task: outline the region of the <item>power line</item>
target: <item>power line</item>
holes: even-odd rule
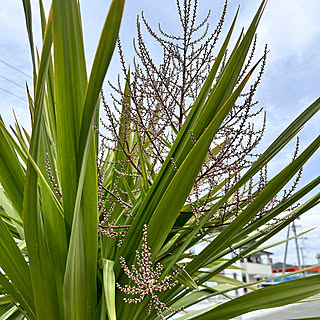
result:
[[[29,75],[25,73],[17,68],[6,62],[1,59],[0,58],[0,62],[1,62],[6,65],[18,72],[26,76],[31,79],[33,78]]]
[[[27,102],[27,100],[9,91],[0,87],[0,89],[7,93],[12,95],[16,97],[16,98],[20,98],[19,99],[24,101]]]
[[[9,79],[4,76],[3,77],[0,73],[0,77],[6,80],[7,81],[12,83],[19,87],[23,88],[24,90],[25,88],[25,87],[21,85],[16,82]]]

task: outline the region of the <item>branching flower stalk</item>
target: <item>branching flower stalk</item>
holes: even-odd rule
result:
[[[150,165],[146,168],[149,184],[152,184],[152,175],[157,172],[166,156],[190,110],[206,78],[215,59],[213,52],[219,38],[225,18],[228,2],[225,1],[221,16],[214,31],[210,34],[209,29],[210,10],[204,19],[197,24],[197,17],[198,1],[177,1],[177,7],[182,33],[177,35],[169,35],[159,24],[159,33],[155,32],[148,23],[143,13],[137,19],[137,38],[134,42],[134,48],[137,56],[134,60],[134,67],[129,78],[124,55],[119,39],[118,44],[120,60],[128,89],[125,93],[119,78],[117,85],[109,83],[112,90],[111,96],[113,103],[112,108],[102,99],[108,122],[102,120],[102,127],[112,133],[110,137],[101,136],[110,152],[117,151],[124,153],[123,161],[134,165],[136,176],[142,176],[142,170],[139,158],[139,148],[137,144],[130,144],[130,138],[134,135],[138,137],[144,157],[150,161]],[[214,189],[225,179],[230,179],[225,187],[231,188],[235,182],[234,174],[249,167],[257,156],[253,151],[261,140],[265,127],[266,119],[264,115],[261,129],[256,130],[253,123],[263,109],[252,111],[257,103],[253,98],[264,71],[267,52],[267,47],[264,53],[260,71],[249,92],[242,94],[241,103],[234,106],[218,131],[192,190],[188,198],[189,211],[193,212],[196,223],[213,202]],[[158,67],[153,60],[144,39],[141,22],[146,27],[147,33],[161,46],[163,53],[163,60]],[[257,38],[255,38],[248,60],[238,80],[240,81],[248,68],[254,56]],[[120,197],[126,198],[126,194],[119,188],[115,188]],[[125,113],[126,121],[120,124],[119,117]],[[174,171],[178,169],[172,157],[171,161]],[[192,142],[196,143],[192,132],[190,132]],[[222,63],[220,74],[226,64]],[[120,164],[113,162],[116,168]],[[120,138],[119,131],[124,132]]]
[[[142,13],[141,18],[147,32],[163,48],[163,62],[158,66],[153,60],[145,42],[139,17],[137,21],[137,39],[134,46],[137,57],[134,61],[134,67],[130,74],[127,69],[120,41],[118,39],[118,48],[127,88],[122,88],[119,76],[117,85],[109,83],[113,91],[111,95],[113,106],[109,106],[102,91],[101,94],[103,107],[108,120],[101,120],[101,129],[95,128],[100,137],[99,154],[97,161],[98,183],[98,203],[100,218],[98,229],[100,234],[113,238],[119,237],[119,246],[121,244],[134,217],[131,212],[135,197],[152,185],[153,177],[157,173],[176,137],[214,61],[213,51],[222,29],[228,4],[226,0],[219,22],[213,33],[209,34],[209,23],[210,13],[196,26],[198,1],[185,0],[181,3],[177,0],[177,7],[182,33],[177,35],[169,35],[159,24],[159,34],[153,30]],[[266,45],[260,68],[248,91],[242,94],[223,122],[215,137],[184,206],[181,210],[182,214],[192,213],[191,223],[198,223],[202,216],[208,211],[217,198],[227,193],[241,179],[241,172],[252,165],[259,154],[253,152],[261,140],[265,130],[266,116],[264,112],[261,129],[255,129],[255,123],[262,109],[254,110],[257,104],[254,97],[264,72],[268,50]],[[249,183],[236,191],[230,200],[223,205],[211,218],[211,225],[226,225],[233,221],[266,187],[268,182],[267,167],[263,167],[258,178],[250,179]],[[252,219],[252,223],[259,219],[275,206],[289,197],[295,190],[302,173],[302,168],[290,187],[278,200],[277,196]],[[52,187],[62,200],[62,194],[53,176],[48,155],[46,155],[46,170]],[[238,84],[246,73],[254,57],[257,41],[256,35],[249,56],[238,78]],[[282,219],[276,218],[268,223],[270,230]],[[129,221],[116,222],[121,214],[130,218]],[[179,171],[173,157],[169,160],[174,170]],[[130,195],[125,181],[137,181],[130,185]],[[197,141],[190,129],[191,140],[194,145]],[[293,160],[298,156],[298,140]],[[216,187],[224,181],[224,186],[217,191]],[[223,61],[219,75],[226,65]],[[116,159],[113,154],[121,154]],[[112,173],[105,171],[111,167]]]
[[[157,174],[193,104],[210,70],[215,58],[213,53],[223,26],[229,1],[225,1],[221,16],[216,27],[210,35],[209,21],[211,12],[197,24],[198,1],[185,0],[181,1],[177,0],[176,4],[182,33],[176,34],[168,34],[159,23],[158,32],[153,30],[143,13],[137,17],[137,38],[133,44],[136,55],[131,72],[127,68],[125,59],[119,38],[118,43],[119,56],[126,84],[124,88],[121,84],[119,75],[117,84],[110,83],[112,107],[108,104],[102,92],[102,101],[106,116],[106,120],[101,119],[102,129],[110,134],[106,135],[98,130],[102,143],[98,170],[102,186],[104,182],[103,163],[113,166],[113,183],[109,184],[105,190],[100,190],[107,203],[116,203],[123,208],[123,212],[128,215],[129,207],[124,203],[132,204],[123,183],[127,176],[135,178],[136,182],[132,189],[132,195],[140,195],[142,185],[139,181],[147,180],[147,189],[153,182],[153,176]],[[259,70],[247,92],[243,92],[221,125],[209,149],[205,160],[181,213],[191,212],[194,218],[189,221],[197,223],[215,202],[217,198],[227,193],[241,178],[242,172],[253,164],[259,155],[255,150],[263,137],[266,124],[266,114],[254,99],[257,88],[261,81],[265,69],[268,50],[266,45]],[[212,216],[211,221],[219,225],[227,224],[235,219],[267,185],[267,168],[262,168],[259,177],[236,192],[230,201],[224,204],[216,214]],[[160,65],[155,63],[144,39],[143,26],[151,37],[162,48],[163,56]],[[238,79],[238,83],[242,80],[253,61],[257,45],[257,36],[255,36],[250,52]],[[281,200],[275,200],[267,205],[252,221],[258,219]],[[104,218],[100,225],[110,226],[109,220],[115,207],[109,205],[106,212],[111,212],[107,217],[104,213]],[[226,52],[220,70],[212,88],[218,80],[224,69],[227,56]],[[122,153],[119,159],[108,158],[104,159],[104,154]],[[170,161],[174,171],[178,170],[175,160],[171,157]],[[195,144],[196,139],[190,130],[191,141]],[[224,181],[224,185],[218,192],[216,187]],[[256,129],[256,123],[260,118],[260,128]]]
[[[49,156],[47,152],[45,155],[46,168],[47,174],[47,175],[53,188],[58,196],[60,197],[60,201],[62,201],[62,194],[59,187],[54,178],[50,164],[49,160]]]
[[[128,303],[137,303],[143,301],[147,295],[150,299],[148,306],[148,312],[150,315],[153,306],[161,319],[165,319],[162,314],[164,311],[177,312],[182,311],[183,307],[176,309],[169,308],[164,303],[160,301],[157,295],[159,293],[170,289],[177,285],[179,281],[173,279],[184,267],[183,265],[169,276],[165,277],[163,280],[159,280],[164,266],[158,262],[155,266],[153,264],[151,260],[151,250],[148,246],[147,241],[147,226],[144,224],[143,233],[143,237],[141,249],[141,254],[137,249],[136,254],[137,267],[134,265],[131,266],[131,272],[128,267],[124,258],[125,257],[120,257],[120,263],[123,270],[129,279],[131,279],[135,284],[135,286],[127,285],[122,287],[117,282],[117,288],[128,295],[135,295],[139,297],[131,298],[123,298],[124,301]]]

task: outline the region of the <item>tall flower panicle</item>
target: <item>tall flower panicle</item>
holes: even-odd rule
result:
[[[58,185],[55,180],[53,175],[49,160],[49,156],[47,152],[45,155],[46,168],[47,174],[52,186],[54,189],[56,193],[60,198],[60,201],[62,201],[62,197],[63,197]]]
[[[102,94],[102,101],[106,119],[102,120],[100,128],[107,131],[108,135],[99,132],[107,152],[121,154],[120,158],[108,159],[114,168],[113,177],[119,177],[119,183],[110,184],[109,188],[117,198],[107,194],[109,201],[119,201],[113,210],[117,212],[120,205],[126,210],[121,201],[128,202],[130,198],[121,182],[129,177],[146,179],[148,184],[152,184],[161,167],[191,110],[217,58],[215,52],[225,21],[229,0],[225,0],[220,16],[215,27],[211,29],[211,10],[202,20],[198,20],[198,0],[176,0],[178,20],[181,27],[177,33],[169,34],[159,23],[157,31],[152,28],[143,12],[136,18],[137,35],[133,42],[135,54],[131,70],[127,68],[127,61],[119,38],[118,43],[119,57],[125,82],[125,88],[121,83],[120,79],[109,83],[111,96],[107,103]],[[254,96],[264,72],[268,51],[266,47],[260,67],[250,88],[245,89],[224,120],[214,138],[185,204],[184,213],[194,214],[194,221],[198,224],[202,216],[206,215],[216,200],[217,187],[225,180],[224,191],[228,192],[241,177],[240,172],[250,167],[258,156],[255,149],[261,140],[265,129],[266,117],[263,108],[259,108]],[[233,200],[234,205],[221,208],[221,216],[212,215],[211,221],[218,225],[230,222],[228,218],[237,216],[243,207],[241,197],[236,196]],[[242,80],[253,62],[257,47],[257,37],[255,37],[245,64],[238,78],[238,84]],[[211,88],[216,85],[225,69],[229,55],[227,49]],[[159,64],[153,57],[149,41],[154,41],[162,52]],[[170,160],[174,171],[178,170],[182,161],[173,157]],[[197,132],[190,131],[190,142],[195,144],[199,138]],[[139,182],[134,184],[135,188],[132,193],[136,195],[142,192]],[[150,163],[142,169],[141,154]],[[130,167],[130,171],[123,168]]]
[[[117,288],[126,294],[131,295],[135,295],[138,297],[130,298],[124,298],[123,300],[128,303],[137,303],[143,301],[146,296],[149,295],[150,299],[148,306],[148,313],[150,314],[153,305],[160,319],[164,319],[162,312],[167,311],[174,312],[183,311],[183,306],[179,309],[171,309],[158,299],[157,293],[170,289],[177,285],[178,281],[172,279],[185,267],[183,266],[178,269],[169,276],[164,278],[163,280],[159,280],[164,266],[158,263],[154,266],[151,259],[151,250],[147,244],[147,226],[144,224],[143,235],[143,241],[140,254],[138,250],[136,251],[137,267],[133,264],[130,271],[124,258],[120,256],[120,263],[127,277],[135,282],[135,286],[126,285],[122,288],[117,282]]]

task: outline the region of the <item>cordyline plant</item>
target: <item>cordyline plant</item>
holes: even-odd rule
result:
[[[263,175],[264,168],[320,108],[320,98],[311,105],[254,161],[242,161],[238,153],[243,147],[249,157],[255,143],[239,141],[231,130],[239,130],[240,137],[254,137],[253,128],[243,126],[241,119],[247,121],[254,93],[264,67],[266,53],[249,69],[256,30],[266,4],[263,0],[246,33],[241,32],[234,47],[227,50],[237,17],[238,11],[217,54],[213,58],[210,41],[204,49],[192,42],[190,32],[206,24],[206,20],[196,27],[192,10],[192,1],[176,2],[185,35],[181,38],[168,35],[161,29],[160,33],[169,40],[163,41],[165,62],[157,74],[146,52],[138,21],[138,41],[137,54],[143,66],[135,65],[134,71],[125,70],[125,83],[123,91],[114,86],[120,97],[110,108],[101,94],[107,116],[106,133],[99,126],[99,105],[102,85],[116,42],[125,0],[113,0],[101,34],[90,75],[87,76],[79,5],[76,0],[54,0],[47,21],[40,1],[43,42],[42,51],[37,64],[33,42],[30,1],[23,0],[33,65],[34,94],[28,93],[32,127],[31,136],[16,122],[12,135],[0,120],[0,205],[0,314],[3,319],[119,319],[164,319],[182,311],[181,319],[228,319],[254,310],[275,307],[295,302],[320,292],[320,274],[256,290],[256,283],[247,284],[224,277],[221,273],[242,257],[250,255],[265,242],[319,202],[320,194],[316,194],[292,209],[320,183],[319,177],[297,191],[292,187],[281,202],[274,198],[300,170],[320,145],[319,136],[287,166],[267,182]],[[205,61],[206,74],[199,66],[189,70],[173,40],[182,40],[191,47],[191,57],[195,63],[202,52],[211,52]],[[225,295],[230,301],[191,313],[188,308],[210,297]],[[209,238],[208,246],[196,255],[188,254],[188,249]],[[233,298],[226,292],[245,287],[255,290],[241,297]],[[226,288],[203,285],[212,282],[224,282],[230,285]],[[247,93],[245,88],[256,68],[260,68]],[[219,35],[224,18],[224,14],[216,28]],[[161,80],[158,76],[166,73],[171,76]],[[143,17],[149,32],[157,37]],[[178,79],[180,65],[184,70]],[[233,259],[224,258],[234,252]]]

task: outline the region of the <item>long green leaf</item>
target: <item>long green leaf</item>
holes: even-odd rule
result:
[[[0,203],[4,210],[8,216],[13,222],[22,240],[24,239],[24,231],[22,227],[22,221],[19,215],[16,211],[12,206],[9,200],[5,194],[3,190],[0,189]]]
[[[34,44],[33,35],[31,6],[30,0],[22,0],[24,9],[25,19],[28,36],[30,49],[32,62],[33,70],[33,79],[34,89],[37,79],[36,70],[35,55]]]
[[[0,129],[0,146],[1,150],[0,161],[0,182],[4,189],[7,195],[11,201],[18,214],[22,217],[23,190],[24,180],[24,171],[12,146],[7,138],[6,134],[3,130],[3,123],[0,119],[1,124]]]
[[[69,1],[57,0],[53,0],[53,28],[55,83],[56,113],[57,133],[58,163],[63,196],[64,198],[63,204],[66,223],[67,233],[70,234],[71,230],[78,180],[78,145],[80,133],[81,118],[83,110],[83,105],[87,82],[86,68],[84,55],[83,40],[79,8],[76,0]]]
[[[64,291],[65,306],[66,310],[65,315],[67,319],[91,319],[95,311],[96,297],[96,288],[95,281],[97,250],[97,227],[98,223],[97,200],[97,179],[95,155],[95,146],[93,140],[91,127],[97,110],[98,97],[102,84],[113,50],[116,37],[121,19],[124,1],[113,1],[102,34],[98,47],[90,78],[82,104],[83,108],[79,110],[82,115],[81,127],[78,136],[76,132],[71,133],[76,140],[79,150],[75,149],[77,156],[73,165],[77,167],[77,184],[74,189],[75,193],[73,213],[72,231],[65,278]],[[76,14],[75,6],[65,8],[69,14]],[[109,58],[103,61],[105,52],[102,50],[107,50]],[[65,47],[64,50],[71,52],[73,48]],[[69,21],[64,21],[67,29]],[[87,275],[84,283],[83,274]],[[81,33],[80,22],[78,26]],[[84,285],[87,290],[82,290]],[[82,194],[85,195],[81,201]],[[68,179],[67,174],[64,179]],[[76,41],[73,45],[77,46]],[[70,201],[69,206],[73,203]]]
[[[1,296],[0,299],[0,305],[1,305],[13,302],[15,301],[15,299],[12,295],[8,294],[9,295]]]
[[[228,113],[234,104],[251,75],[254,69],[253,69],[230,97],[225,104],[213,119],[192,149],[179,168],[176,174],[166,190],[162,198],[159,202],[151,218],[149,227],[151,231],[148,241],[153,250],[153,256],[156,256],[178,216],[180,211],[192,187],[200,169],[207,153],[213,138],[220,126],[224,118]],[[184,187],[179,189],[179,188],[182,184]]]
[[[215,319],[223,320],[232,318],[248,312],[263,309],[277,307],[296,302],[302,299],[313,295],[319,292],[320,280],[320,275],[317,275],[286,282],[278,284],[252,292],[221,305],[201,315],[194,318],[198,320]]]
[[[114,263],[114,261],[103,259],[103,279],[104,297],[106,305],[106,308],[109,320],[116,320],[115,295],[115,289],[116,291],[115,282],[115,277],[113,269]]]
[[[96,113],[99,94],[113,53],[120,26],[125,0],[113,0],[110,7],[100,38],[95,56],[85,97],[81,125],[81,130],[79,142],[79,153],[80,157],[79,162],[81,164],[83,159],[84,151],[87,143],[90,142],[90,133],[92,129],[91,127]]]
[[[17,245],[11,235],[11,234],[2,219],[0,218],[0,265],[1,267],[12,282],[16,292],[7,292],[15,295],[16,298],[18,296],[18,301],[22,304],[30,311],[34,309],[32,287],[30,273],[30,269]],[[0,283],[4,286],[6,284]]]
[[[245,256],[255,249],[262,245],[264,243],[282,230],[301,215],[309,210],[319,203],[320,193],[318,193],[310,199],[301,205],[290,214],[285,220],[281,222],[270,231],[267,233],[259,232],[264,235],[254,241],[255,236],[249,237],[248,236],[247,240],[234,245],[235,248],[240,248],[247,244],[247,248],[241,251],[240,254]],[[221,263],[212,269],[210,273],[209,273],[198,281],[198,283],[202,283],[206,281],[215,275],[221,272],[228,267],[237,261],[240,257],[234,257],[228,261]],[[220,257],[220,254],[216,256]]]
[[[182,269],[175,277],[179,282],[187,287],[191,288],[192,289],[199,290],[199,288],[195,282],[193,280],[189,273],[184,269]],[[174,269],[175,272],[178,268],[177,264]]]
[[[55,266],[52,256],[53,252],[60,247],[60,241],[63,241],[63,237],[58,236],[57,244],[47,241],[48,231],[52,231],[60,225],[53,223],[50,228],[46,221],[48,221],[40,205],[41,193],[39,187],[37,174],[29,159],[27,167],[27,172],[24,193],[24,205],[23,209],[25,234],[30,264],[31,275],[35,306],[38,318],[55,319],[60,318],[63,313],[63,306],[61,302],[62,298],[62,276],[64,270],[58,269],[60,259],[64,259],[63,254],[59,251],[59,262],[55,261]],[[32,134],[30,146],[30,155],[37,164],[45,160],[40,158],[43,138],[45,140],[46,134],[43,118],[43,107],[44,85],[47,70],[52,39],[51,17],[49,17],[48,23],[46,28],[37,81],[35,89],[35,99],[34,118]],[[55,248],[49,247],[55,245]],[[58,219],[60,214],[57,214]]]
[[[248,256],[260,251],[264,251],[276,246],[280,245],[281,244],[297,238],[301,237],[306,234],[316,229],[316,227],[309,229],[297,235],[281,241],[274,243],[271,244],[261,248],[256,249],[247,254],[247,256]]]
[[[271,180],[269,181],[267,186],[255,200],[228,226],[199,254],[188,267],[189,272],[191,273],[199,268],[204,263],[210,263],[212,257],[233,243],[233,235],[234,235],[241,231],[244,226],[281,190],[294,175],[314,153],[320,147],[320,137],[319,135],[299,157],[290,164]]]
[[[215,306],[210,306],[208,307],[202,308],[202,309],[190,312],[188,312],[188,314],[181,317],[177,318],[177,320],[185,320],[190,319],[194,316],[204,312],[214,307]]]
[[[38,176],[48,192],[49,195],[60,215],[63,216],[61,204],[60,203],[50,186],[48,181],[46,179],[41,170],[38,166],[36,162],[31,155],[25,145],[23,150],[24,152],[31,165],[38,175]],[[21,137],[17,136],[18,140],[21,142],[20,138]],[[45,161],[41,162],[44,163],[44,162]],[[40,166],[43,167],[43,166],[44,165]],[[0,125],[1,127],[1,123]]]
[[[17,153],[25,165],[27,163],[27,159],[25,154],[22,150],[20,146],[19,146],[17,142],[9,132],[5,126],[6,125],[2,122],[4,121],[0,121],[0,125],[9,142],[12,146],[13,148]]]
[[[291,196],[283,201],[282,201],[263,216],[259,219],[252,223],[241,232],[240,232],[234,237],[234,241],[239,241],[248,234],[254,231],[268,223],[271,219],[277,216],[293,205],[302,198],[310,192],[320,184],[320,176],[319,176],[306,185]]]
[[[191,305],[204,298],[209,294],[210,294],[210,291],[206,289],[203,289],[203,290],[192,292],[188,295],[185,296],[174,304],[173,303],[172,308],[177,309],[178,309],[183,306],[184,308],[188,308]],[[171,314],[168,312],[164,312],[163,316]],[[190,312],[188,316],[187,314],[186,317],[189,316],[187,317],[191,316],[191,314]],[[157,320],[161,318],[157,317],[156,317]],[[209,307],[212,308],[212,306]]]
[[[240,248],[247,244],[247,249],[241,251],[240,254],[244,256],[260,246],[265,242],[270,239],[275,235],[285,228],[293,221],[319,203],[320,193],[318,193],[299,207],[292,212],[285,220],[281,222],[272,230],[265,234],[263,231],[257,233],[263,235],[260,238],[254,235],[247,238],[246,241],[242,241],[238,244],[233,245],[235,249]],[[226,261],[222,261],[201,275],[194,278],[195,282],[199,285],[210,280],[214,276],[218,274],[232,265],[239,259],[239,255],[233,258]],[[169,305],[181,299],[181,294],[183,297],[186,293],[182,293],[176,297],[176,296],[182,289],[178,289],[166,295],[165,299]],[[227,253],[223,253],[218,255],[215,259],[219,259],[219,257],[223,256]],[[244,285],[233,289],[245,288],[248,285]],[[259,284],[261,282],[256,282],[251,285]],[[278,276],[270,279],[282,278]],[[222,293],[228,292],[230,290],[224,290]],[[298,271],[291,274],[299,273],[301,271]],[[209,296],[214,296],[217,294],[212,294]],[[311,269],[316,266],[314,266],[309,268]],[[173,297],[175,297],[173,301],[172,300]]]
[[[256,290],[258,289],[257,285],[252,285],[248,283],[245,283],[239,280],[231,278],[230,277],[219,274],[220,275],[216,275],[208,282],[215,282],[232,284],[234,286],[241,286],[243,285],[252,290]]]
[[[88,202],[83,202],[79,207],[78,214],[74,215],[76,196],[78,187],[80,166],[78,168],[78,150],[81,122],[85,93],[87,86],[87,78],[84,51],[83,38],[79,8],[77,1],[70,1],[54,0],[53,5],[53,30],[54,52],[54,68],[55,76],[54,81],[57,133],[58,167],[62,189],[64,214],[67,236],[70,240],[63,286],[64,318],[69,319],[93,319],[96,307],[96,251],[97,245],[92,244],[92,223],[97,229],[96,202],[96,185],[91,186],[91,191],[85,196],[91,202],[87,208]],[[89,224],[85,225],[84,214],[90,215]],[[95,172],[90,172],[94,183],[96,183]],[[90,232],[86,234],[86,228],[91,228]]]
[[[232,291],[239,289],[245,288],[249,285],[248,284],[244,284],[244,285],[237,286],[232,288],[228,288],[224,290],[216,292],[217,293],[212,293],[199,299],[198,301],[194,301],[189,304],[193,305],[203,301],[206,299]],[[257,286],[265,282],[270,280],[271,281],[276,279],[280,279],[288,276],[300,274],[304,271],[301,270],[288,273],[283,275],[277,276],[270,278],[257,281],[253,283],[250,284],[253,286]],[[316,297],[308,297],[310,298],[303,299],[298,302],[311,301]],[[303,269],[306,271],[310,270],[319,266],[320,265],[316,265]],[[184,299],[183,297],[181,300]]]
[[[220,199],[212,208],[201,220],[198,226],[194,230],[188,237],[184,243],[178,250],[176,253],[176,256],[180,256],[184,251],[188,245],[194,238],[199,231],[205,224],[208,220],[229,198],[233,193],[245,183],[254,175],[280,151],[292,138],[302,127],[307,121],[319,111],[320,107],[320,98],[319,98],[313,103],[291,123],[267,149],[237,183],[227,192],[225,196]]]

